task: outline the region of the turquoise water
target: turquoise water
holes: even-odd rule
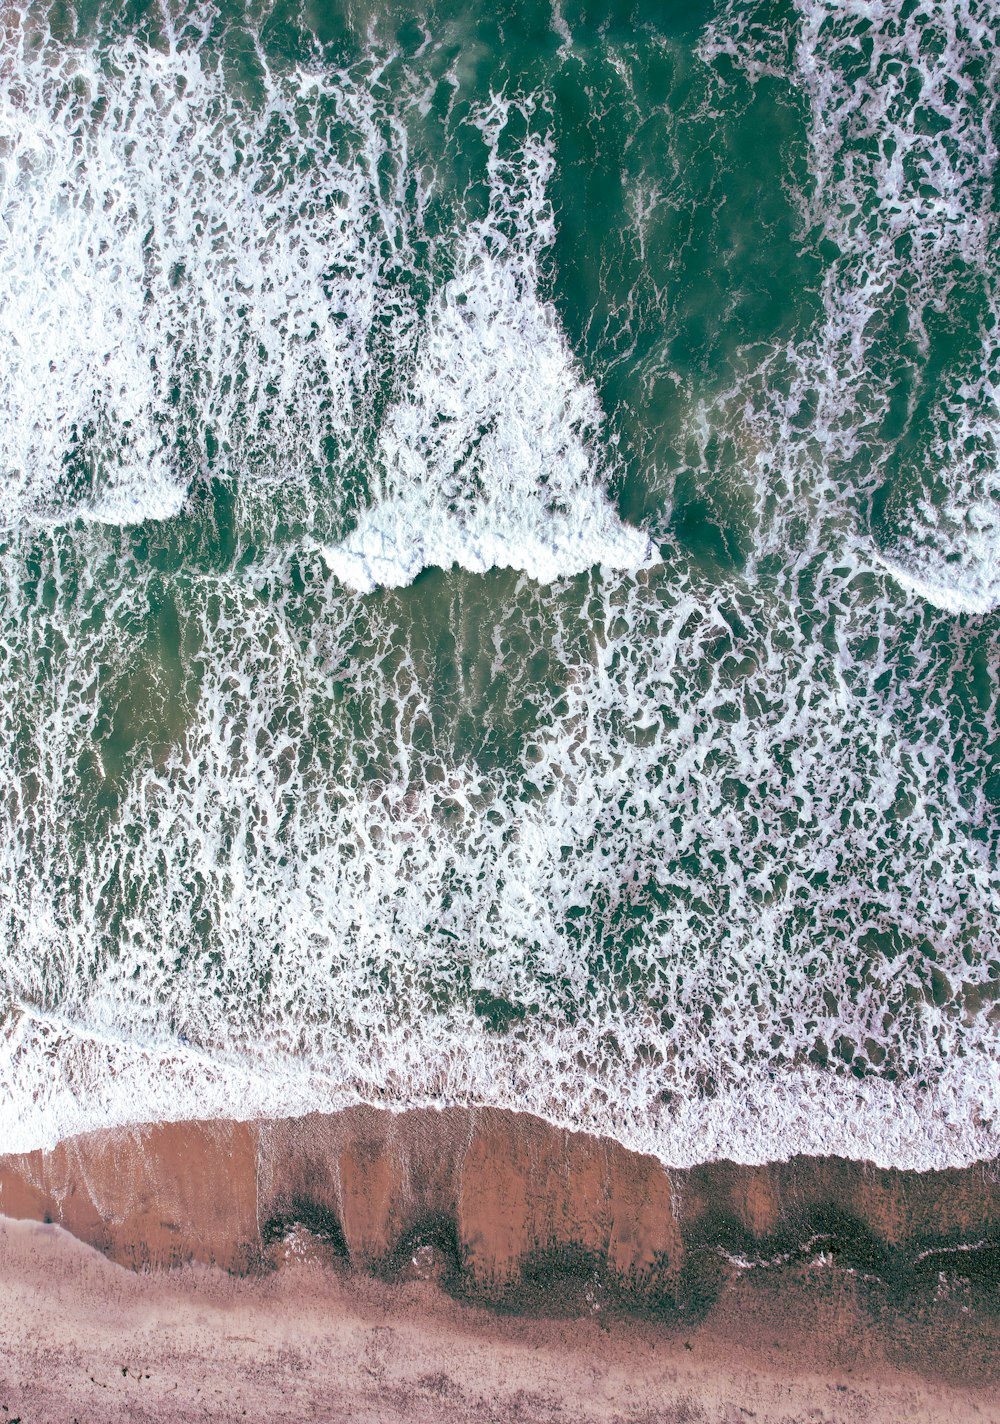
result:
[[[10,1150],[113,1121],[303,1111],[357,1101],[501,1103],[614,1135],[674,1163],[833,1151],[907,1167],[966,1162],[1000,1151],[998,761],[1000,266],[995,250],[1000,18],[979,0],[683,4],[257,5],[0,5],[0,1118]]]

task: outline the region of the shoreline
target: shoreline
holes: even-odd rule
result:
[[[564,1095],[538,1074],[538,1059],[526,1040],[480,1033],[463,1044],[460,1070],[453,1059],[443,1063],[432,1046],[396,1037],[377,1069],[393,1087],[377,1088],[370,1076],[312,1071],[291,1078],[248,1062],[217,1060],[191,1044],[146,1044],[108,1036],[13,1002],[0,1026],[0,1143],[20,1154],[110,1127],[126,1129],[149,1122],[231,1120],[234,1109],[245,1122],[347,1113],[355,1108],[406,1114],[413,1111],[490,1110],[539,1117],[555,1130],[588,1133],[682,1170],[719,1160],[762,1166],[798,1156],[839,1157],[915,1172],[964,1168],[1000,1158],[1000,1080],[990,1060],[974,1057],[947,1061],[932,1082],[843,1076],[808,1063],[774,1077],[766,1068],[705,1098],[679,1096],[651,1105],[647,1087],[629,1095],[625,1073],[613,1106],[594,1080],[569,1112]]]
[[[580,1424],[699,1424],[819,1418],[837,1424],[983,1421],[1000,1371],[1000,1161],[930,1173],[903,1172],[832,1158],[798,1159],[761,1168],[719,1162],[677,1172],[613,1142],[553,1128],[538,1118],[490,1109],[353,1110],[293,1119],[172,1123],[110,1129],[63,1141],[52,1150],[0,1157],[0,1398],[4,1418],[56,1423],[96,1409],[107,1422],[312,1418],[321,1399],[324,1419],[360,1421],[558,1421]]]
[[[362,1107],[277,1119],[162,1122],[104,1129],[64,1139],[53,1148],[0,1155],[0,1215],[57,1224],[120,1264],[135,1268],[170,1268],[196,1261],[242,1275],[259,1270],[270,1246],[297,1221],[329,1239],[339,1260],[381,1276],[412,1240],[438,1235],[463,1288],[493,1304],[546,1250],[581,1253],[605,1271],[634,1302],[671,1296],[679,1306],[691,1260],[710,1250],[754,1265],[816,1247],[896,1283],[907,1270],[919,1278],[950,1253],[962,1252],[969,1268],[1000,1250],[1000,1158],[957,1169],[905,1170],[834,1156],[800,1156],[759,1166],[720,1160],[678,1170],[603,1137],[556,1127],[526,1112],[456,1106],[405,1110]]]
[[[291,1318],[320,1292],[335,1293],[341,1310],[383,1309],[432,1334],[440,1317],[486,1341],[541,1330],[556,1352],[574,1349],[576,1328],[596,1329],[611,1371],[616,1351],[641,1349],[677,1362],[695,1337],[716,1386],[742,1348],[743,1369],[773,1382],[781,1371],[828,1386],[834,1376],[857,1394],[856,1372],[869,1372],[864,1418],[961,1418],[1000,1376],[1000,1161],[918,1174],[835,1158],[800,1158],[756,1168],[721,1161],[677,1171],[607,1140],[553,1128],[538,1118],[492,1109],[419,1109],[406,1113],[357,1108],[295,1119],[170,1123],[111,1129],[64,1141],[52,1150],[0,1157],[0,1277],[8,1281],[31,1270],[22,1258],[25,1233],[40,1232],[57,1258],[90,1247],[109,1259],[93,1267],[112,1294],[140,1290],[147,1313],[175,1297],[209,1279],[253,1314],[279,1293]],[[7,1327],[8,1375],[33,1349]],[[938,1388],[951,1392],[945,1413],[917,1412]],[[894,1399],[909,1390],[907,1409],[879,1414],[876,1398]],[[767,1350],[746,1355],[746,1331],[768,1337]],[[443,1399],[419,1418],[450,1418]],[[770,1419],[767,1389],[758,1379],[763,1419]],[[530,1411],[495,1418],[550,1418]],[[49,1287],[36,1271],[40,1301]]]

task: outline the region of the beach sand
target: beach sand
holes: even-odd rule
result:
[[[284,1419],[288,1420],[833,1421],[1000,1420],[1000,1328],[997,1164],[938,1174],[888,1172],[834,1159],[800,1159],[757,1169],[719,1163],[679,1173],[608,1142],[554,1129],[534,1118],[486,1110],[392,1113],[358,1109],[331,1116],[263,1123],[163,1124],[87,1135],[44,1152],[0,1159],[0,1421]]]

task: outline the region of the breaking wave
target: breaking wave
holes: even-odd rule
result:
[[[602,487],[601,409],[592,386],[581,379],[551,304],[538,296],[539,258],[554,230],[544,187],[553,162],[545,137],[530,133],[513,154],[499,155],[513,102],[496,99],[467,121],[481,131],[489,201],[487,215],[431,240],[421,223],[422,179],[408,162],[406,133],[375,67],[358,76],[310,70],[274,73],[257,54],[251,94],[232,93],[221,65],[208,69],[203,49],[172,45],[165,54],[130,39],[102,55],[89,48],[32,51],[23,42],[2,97],[3,186],[0,207],[0,397],[4,407],[3,466],[5,517],[134,523],[176,516],[194,480],[233,473],[277,492],[309,487],[332,465],[357,465],[366,497],[325,511],[330,526],[348,535],[326,553],[329,566],[356,589],[406,583],[428,564],[525,568],[546,581],[600,562],[634,567],[649,558],[649,539],[616,518]],[[413,247],[430,241],[449,252],[421,269]]]

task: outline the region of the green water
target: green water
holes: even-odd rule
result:
[[[974,0],[890,0],[799,4],[443,5],[411,14],[395,5],[39,6],[7,11],[0,60],[0,807],[0,961],[9,1010],[0,1055],[0,1115],[25,1145],[105,1120],[460,1099],[518,1106],[613,1134],[676,1162],[828,1150],[920,1167],[996,1152],[1000,965],[997,950],[998,269],[993,247],[999,70],[996,15]]]

